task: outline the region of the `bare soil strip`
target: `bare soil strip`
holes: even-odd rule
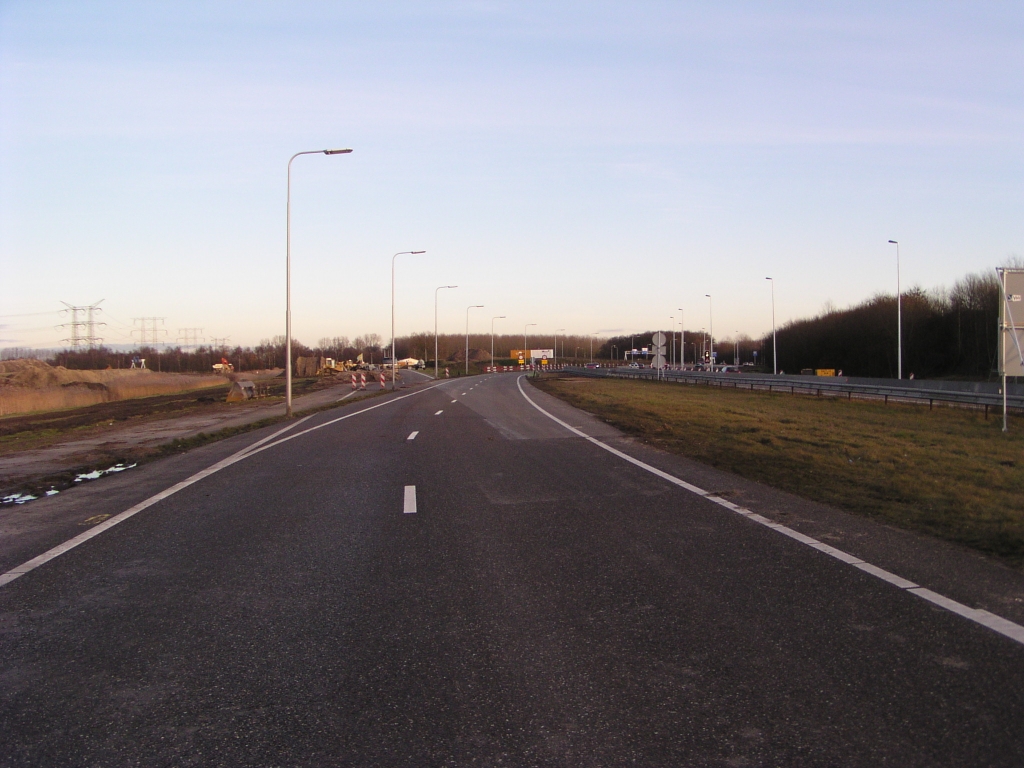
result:
[[[178,394],[102,403],[82,408],[0,418],[0,498],[16,492],[39,496],[51,489],[62,490],[72,486],[78,474],[120,463],[139,463],[271,424],[283,418],[283,381],[271,386],[271,397],[242,403],[225,403],[223,391],[202,390]],[[294,382],[295,408],[304,411],[333,407],[341,396],[350,391],[341,381],[299,379]]]

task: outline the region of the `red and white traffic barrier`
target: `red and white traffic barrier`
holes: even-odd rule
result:
[[[360,383],[360,390],[366,390],[366,375],[365,371],[359,373]],[[355,388],[355,383],[353,379],[353,388]]]
[[[351,387],[353,391],[357,390],[357,375],[354,371],[351,374]]]

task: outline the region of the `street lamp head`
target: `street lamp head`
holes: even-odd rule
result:
[[[893,240],[889,239],[891,240],[887,241],[891,244],[898,244],[898,241]]]
[[[419,251],[414,251],[408,252],[411,254],[422,254],[426,252],[425,250],[421,250]]]
[[[766,277],[765,279],[770,281],[774,279],[771,277]]]
[[[324,155],[330,155],[345,154],[352,153],[353,150],[350,148],[345,148],[341,149],[331,149],[323,150]]]
[[[705,294],[706,297],[711,298],[711,295],[709,294]]]

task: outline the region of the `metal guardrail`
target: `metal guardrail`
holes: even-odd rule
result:
[[[573,374],[601,378],[619,378],[670,382],[784,393],[880,400],[885,402],[922,403],[927,402],[931,408],[937,403],[965,407],[984,409],[987,416],[991,408],[997,413],[1002,413],[1003,395],[997,391],[984,392],[963,390],[928,388],[923,381],[914,386],[858,383],[815,376],[775,376],[740,373],[718,373],[695,371],[663,370],[659,378],[658,371],[649,369],[607,368],[596,369],[567,367]],[[1008,411],[1024,411],[1024,394],[1010,394],[1008,389],[1007,400]]]

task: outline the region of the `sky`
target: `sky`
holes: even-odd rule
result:
[[[110,344],[130,344],[135,318],[160,316],[172,344],[185,327],[244,346],[284,333],[287,163],[295,152],[351,146],[351,155],[300,155],[291,166],[293,335],[310,346],[323,336],[390,335],[392,254],[425,249],[395,259],[396,334],[433,331],[435,287],[458,284],[437,297],[440,332],[465,332],[467,311],[473,332],[496,331],[611,335],[684,324],[688,331],[713,326],[716,337],[765,334],[772,326],[772,276],[777,324],[897,291],[895,239],[900,241],[900,285],[934,289],[1024,255],[1024,5],[1018,2],[381,2],[151,2],[0,0],[0,347],[60,347],[69,334],[61,302],[82,306],[103,300],[100,335]]]

